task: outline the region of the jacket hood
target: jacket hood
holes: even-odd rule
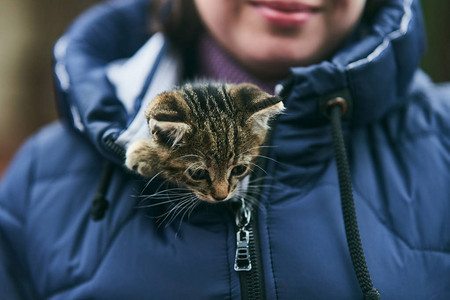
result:
[[[123,2],[118,1],[98,6],[81,16],[57,42],[54,49],[57,102],[63,119],[73,128],[85,135],[103,155],[122,164],[124,152],[130,142],[148,135],[146,121],[142,112],[155,95],[172,87],[179,82],[181,61],[162,34],[148,35],[145,30],[147,26],[147,1],[135,0]],[[324,121],[320,103],[334,97],[343,95],[352,106],[348,117],[354,127],[379,119],[391,109],[404,103],[410,82],[417,69],[424,47],[424,36],[422,16],[418,0],[391,0],[385,2],[370,24],[361,24],[358,29],[331,59],[316,65],[293,68],[288,79],[277,86],[276,92],[286,97],[285,103],[288,110],[296,111],[295,118],[307,127]]]

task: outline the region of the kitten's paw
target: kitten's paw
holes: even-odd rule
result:
[[[149,158],[151,154],[150,151],[149,145],[147,140],[140,140],[131,144],[128,149],[126,153],[126,159],[125,164],[129,169],[134,171],[145,177],[150,177],[154,175],[150,164],[149,163],[150,159]]]

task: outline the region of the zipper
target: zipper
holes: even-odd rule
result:
[[[126,151],[121,147],[116,144],[113,137],[109,136],[104,139],[104,144],[105,144],[107,149],[120,159],[122,161],[124,160],[126,155]]]
[[[264,277],[262,262],[262,257],[260,245],[258,225],[258,213],[254,211],[252,206],[247,203],[243,197],[237,201],[238,207],[234,209],[236,220],[236,252],[235,263],[238,267],[234,269],[239,275],[241,290],[241,298],[244,300],[266,300]],[[257,168],[252,174],[250,180],[260,179],[264,178],[267,164],[267,160],[258,159],[257,164],[261,168]],[[248,196],[260,201],[260,187],[250,190]],[[268,131],[265,145],[268,145],[272,138],[272,131]],[[261,157],[269,156],[269,147],[262,149]],[[276,127],[273,119],[270,125],[271,128]],[[283,88],[283,92],[290,89]],[[247,240],[247,232],[248,234],[248,243]]]
[[[246,205],[244,199],[240,198],[241,204],[239,209],[236,214],[236,218],[235,220],[237,228],[236,241],[237,242],[236,249],[235,259],[234,270],[239,272],[244,271],[251,271],[252,268],[250,252],[249,253],[250,236],[251,232],[253,236],[253,233],[248,226],[250,224],[252,211],[251,211],[250,207]]]
[[[261,255],[259,245],[259,236],[257,222],[257,214],[253,212],[252,207],[247,204],[245,200],[241,197],[238,208],[235,210],[236,234],[236,249],[234,269],[239,274],[241,289],[241,298],[247,300],[260,300],[265,299],[265,293],[263,273],[261,260]]]

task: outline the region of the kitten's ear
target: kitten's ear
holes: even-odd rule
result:
[[[259,134],[265,134],[269,128],[269,121],[284,111],[284,106],[281,98],[277,96],[271,95],[263,91],[253,84],[244,83],[236,86],[229,92],[233,97],[237,97],[243,108],[248,114],[247,122],[252,126],[254,133]]]
[[[155,118],[149,118],[148,123],[150,130],[150,132],[157,142],[161,143],[173,148],[179,144],[186,133],[190,131],[190,127],[188,124],[181,122],[174,122],[158,120],[158,115],[155,115]]]
[[[150,132],[155,141],[168,147],[173,148],[181,143],[183,138],[191,129],[189,125],[185,123],[186,117],[185,113],[186,109],[185,105],[179,94],[175,92],[164,92],[155,97],[155,98],[149,106],[146,112],[147,121],[149,126]]]

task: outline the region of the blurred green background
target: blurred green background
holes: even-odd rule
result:
[[[431,76],[433,80],[439,82],[450,81],[450,0],[421,0],[424,15],[427,38],[427,50],[424,58],[422,62],[422,68]]]
[[[57,118],[53,97],[51,60],[52,46],[68,25],[76,16],[88,7],[100,0],[0,0],[0,136],[0,174],[13,154],[26,137],[45,124],[50,122]],[[425,18],[428,41],[428,47],[422,66],[425,71],[437,82],[450,81],[450,0],[423,0],[422,4]]]

